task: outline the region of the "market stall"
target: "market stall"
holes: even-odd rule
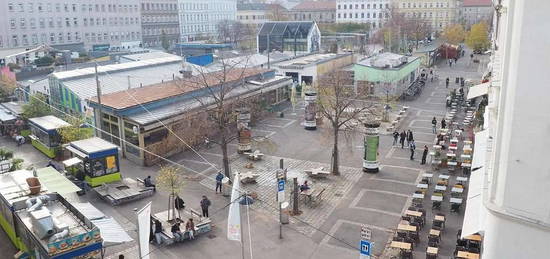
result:
[[[55,158],[60,150],[61,138],[57,130],[63,127],[70,126],[70,124],[52,115],[47,116],[39,117],[29,119],[29,124],[31,131],[31,135],[29,135],[32,145],[46,155],[51,158]]]
[[[119,181],[122,179],[119,166],[118,146],[97,137],[70,142],[66,149],[71,152],[73,158],[77,158],[81,160],[77,167],[80,171],[84,173],[84,179],[90,186],[95,187],[105,183],[109,183]]]

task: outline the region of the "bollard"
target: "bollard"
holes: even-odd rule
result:
[[[281,204],[281,210],[280,223],[283,224],[288,224],[289,222],[289,216],[290,212],[289,209],[289,202],[284,202],[282,203]]]
[[[229,179],[228,177],[224,177],[222,180],[222,194],[224,197],[228,197],[230,196],[231,186],[227,183],[229,183]]]

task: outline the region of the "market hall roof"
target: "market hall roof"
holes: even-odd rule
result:
[[[36,125],[48,131],[72,125],[63,120],[56,117],[52,115],[47,115],[47,116],[31,118],[29,120],[31,123]]]
[[[297,5],[292,8],[291,11],[325,11],[336,10],[336,1],[304,1]]]
[[[124,90],[131,88],[135,88],[155,84],[172,80],[175,76],[179,76],[179,72],[182,68],[182,59],[178,56],[173,57],[166,57],[102,66],[98,66],[99,81],[100,81],[102,93],[107,94]],[[54,73],[50,77],[58,79],[64,86],[78,96],[82,100],[97,96],[95,73],[94,67]]]
[[[223,82],[227,83],[253,76],[270,71],[266,69],[234,68],[225,74],[225,80],[223,77],[223,72],[213,72],[195,76],[184,80],[176,80],[165,83],[152,85],[145,87],[119,91],[115,93],[107,94],[101,96],[101,105],[115,109],[124,109],[176,96],[199,89],[206,85],[212,87],[220,84]],[[97,104],[97,98],[94,97],[89,100]]]

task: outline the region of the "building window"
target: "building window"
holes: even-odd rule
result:
[[[12,12],[14,11],[14,7],[12,3],[9,3],[8,5],[8,9],[11,13]]]
[[[21,29],[25,29],[26,27],[26,23],[25,18],[20,18],[20,27]]]
[[[338,18],[341,18],[341,14],[339,12],[338,14]]]
[[[32,29],[36,29],[35,20],[35,18],[31,18],[30,21],[30,28]]]
[[[363,4],[361,4],[361,9],[364,9],[365,7],[365,5]]]
[[[16,20],[14,19],[10,19],[10,28],[12,29],[16,29]]]
[[[347,9],[347,5],[345,3],[344,5],[344,9]]]
[[[365,17],[364,13],[361,13],[361,18],[364,18]]]
[[[370,4],[367,4],[367,9],[370,9]]]
[[[16,35],[12,35],[12,43],[13,47],[17,47],[19,44],[18,40],[18,36]]]
[[[73,24],[76,28],[78,25],[78,20],[75,16],[73,19]]]
[[[355,9],[359,9],[359,5],[357,4],[355,4]]]
[[[70,27],[70,18],[65,18],[66,26],[66,27]]]
[[[376,13],[373,13],[373,14],[372,18],[376,18]]]
[[[40,28],[45,28],[45,19],[44,18],[40,18],[39,20],[39,24]]]
[[[55,43],[55,34],[54,33],[50,33],[50,41],[51,43]]]
[[[355,18],[358,18],[358,13],[355,13]]]

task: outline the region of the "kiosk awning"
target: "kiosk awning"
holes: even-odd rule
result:
[[[76,157],[72,157],[74,158],[71,158],[67,160],[63,161],[63,163],[65,167],[65,168],[73,166],[78,164],[82,162],[82,160]]]
[[[78,210],[96,226],[99,228],[101,236],[104,242],[104,246],[114,245],[123,243],[133,241],[133,240],[127,233],[123,228],[115,219],[106,217],[103,213],[91,204],[89,203],[75,203],[74,206]]]
[[[475,141],[472,165],[472,171],[470,175],[469,189],[468,194],[461,236],[463,237],[482,231],[485,219],[486,212],[483,203],[483,185],[485,174],[485,160],[487,149],[488,131],[486,130],[475,133]]]
[[[56,192],[61,195],[65,194],[74,193],[81,190],[81,189],[55,169],[51,167],[44,167],[46,168],[37,169],[36,172],[39,179],[40,183],[46,187],[46,189],[52,192]]]
[[[472,99],[480,96],[485,95],[488,93],[488,89],[490,85],[490,82],[486,82],[488,83],[484,83],[470,87],[468,92],[467,99]]]

